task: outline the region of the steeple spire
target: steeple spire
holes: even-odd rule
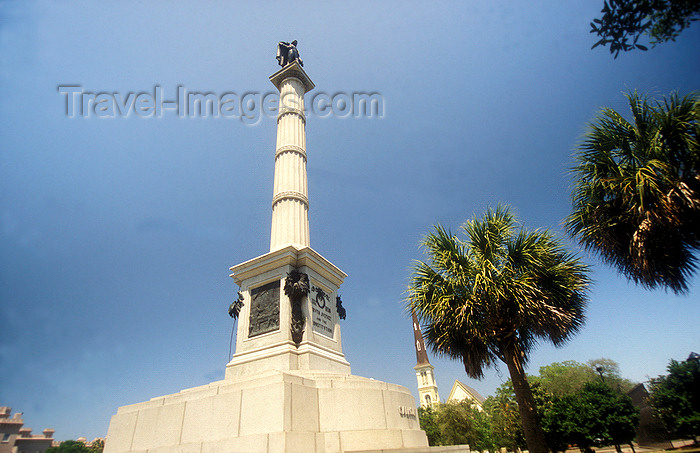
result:
[[[429,360],[426,352],[424,340],[422,334],[415,312],[412,312],[413,325],[414,331],[414,336],[415,340],[414,344],[416,352],[417,362],[417,366],[429,364]]]

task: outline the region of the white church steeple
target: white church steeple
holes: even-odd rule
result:
[[[418,384],[418,388],[420,403],[422,407],[429,407],[440,403],[437,385],[434,374],[434,368],[429,362],[422,333],[415,313],[412,313],[413,324],[417,364],[415,367]]]

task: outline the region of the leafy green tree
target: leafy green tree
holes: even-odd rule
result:
[[[620,393],[627,394],[636,384],[628,379],[622,377],[620,373],[619,364],[613,360],[608,358],[601,358],[590,360],[587,363],[591,374],[595,374],[596,380],[599,375],[601,379],[612,388]]]
[[[495,443],[492,431],[493,429],[493,423],[489,414],[485,411],[476,409],[476,407],[472,406],[472,413],[475,425],[476,437],[474,443],[470,444],[473,449],[481,451],[486,450],[495,451],[502,446]]]
[[[440,430],[437,420],[437,415],[436,410],[432,407],[423,407],[418,408],[419,423],[422,430],[425,431],[430,446],[442,445]]]
[[[478,411],[466,400],[461,402],[450,402],[440,405],[437,414],[438,425],[440,430],[441,445],[457,445],[468,444],[472,446],[480,442],[479,434],[476,423],[476,414]]]
[[[635,431],[639,418],[638,412],[627,395],[618,392],[603,382],[592,381],[585,384],[578,392],[561,395],[552,395],[550,400],[541,406],[543,425],[550,448],[554,451],[565,451],[568,444],[576,444],[583,451],[595,446],[615,444],[617,451],[621,451],[621,444],[630,443],[635,436]]]
[[[603,358],[590,361],[585,365],[575,361],[556,362],[540,368],[540,376],[529,376],[533,395],[541,421],[548,447],[552,452],[565,451],[569,444],[577,444],[584,450],[593,446],[600,442],[610,444],[615,442],[619,445],[634,437],[637,417],[636,409],[632,408],[630,398],[624,394],[623,383],[628,381],[620,377],[617,362]],[[514,399],[512,384],[508,381],[497,389],[496,395],[505,401]],[[516,416],[507,429],[512,432],[516,432],[520,417]],[[492,417],[494,434],[499,432],[496,428],[497,412],[505,412],[497,410]],[[490,411],[495,397],[490,397],[484,405]],[[601,368],[605,381],[593,370],[597,367]],[[573,385],[568,385],[567,380],[572,381]],[[500,443],[511,447],[509,443]]]
[[[588,283],[588,268],[572,255],[547,231],[516,230],[516,220],[508,209],[499,206],[494,210],[488,209],[483,219],[472,218],[462,228],[467,240],[459,239],[439,225],[422,241],[429,257],[429,263],[419,262],[415,265],[409,290],[408,305],[427,326],[425,333],[426,340],[436,352],[462,361],[469,376],[477,379],[483,377],[483,370],[499,360],[506,364],[513,383],[526,441],[531,453],[547,453],[547,446],[524,369],[529,354],[541,338],[560,346],[583,326]]]
[[[692,21],[696,21],[700,16],[700,4],[695,0],[605,0],[601,12],[603,17],[594,19],[591,25],[591,33],[597,34],[600,39],[594,44],[592,48],[609,45],[609,49],[616,59],[620,51],[629,51],[634,49],[649,50],[646,46],[637,43],[642,35],[648,35],[653,46],[670,40],[674,41],[681,31],[689,26]]]
[[[526,445],[519,413],[512,382],[509,380],[504,383],[496,390],[496,394],[487,398],[483,405],[485,411],[489,416],[491,424],[491,431],[492,443],[496,449],[504,446],[510,451],[514,452],[526,447]]]
[[[487,414],[480,411],[471,403],[467,401],[439,404],[429,408],[423,407],[419,409],[419,418],[421,427],[426,433],[430,445],[455,445],[468,444],[475,450],[494,449],[491,440],[491,424]]]
[[[634,282],[648,288],[665,287],[677,293],[688,292],[688,279],[696,269],[697,253],[700,247],[700,97],[696,94],[680,98],[676,93],[660,102],[652,102],[634,92],[628,95],[633,121],[629,122],[613,109],[606,108],[591,125],[575,155],[573,199],[573,212],[566,220],[568,231],[586,248],[598,254]]]
[[[46,453],[90,453],[93,451],[82,442],[71,440],[60,442],[60,446],[52,447],[46,450]]]
[[[639,413],[633,405],[630,397],[624,394],[619,393],[603,382],[592,382],[585,385],[579,396],[580,400],[579,409],[576,413],[583,425],[589,427],[588,435],[607,445],[611,444],[615,445],[617,451],[621,452],[621,444],[631,443],[636,434],[636,427],[639,420]]]
[[[578,426],[576,421],[571,418],[571,413],[577,410],[574,403],[580,388],[572,392],[555,395],[545,389],[537,376],[529,376],[533,395],[541,421],[548,447],[553,452],[564,452],[571,442],[572,434]],[[517,449],[525,446],[519,413],[516,408],[515,396],[512,384],[509,380],[497,388],[495,396],[487,398],[484,404],[484,409],[491,414],[493,435],[496,446],[506,446],[511,451],[517,451]],[[552,363],[555,369],[562,364]],[[582,365],[577,362],[564,362]]]
[[[89,448],[92,453],[102,453],[104,449],[104,440],[102,439],[94,439],[92,443]]]
[[[542,415],[542,423],[549,448],[554,452],[565,452],[569,444],[577,443],[573,439],[585,432],[586,427],[579,427],[578,421],[574,419],[572,415],[578,410],[577,403],[577,393],[571,393],[559,395],[551,395],[551,398],[543,404],[537,407]]]
[[[530,379],[531,382],[536,381],[547,391],[555,395],[561,396],[569,394],[573,394],[581,390],[586,382],[590,382],[596,378],[595,372],[591,368],[591,367],[575,361],[570,360],[562,362],[556,362],[543,366],[539,368],[539,375]]]
[[[693,438],[700,434],[700,364],[698,358],[692,355],[689,359],[683,362],[672,360],[667,368],[668,374],[651,379],[650,384],[651,395],[650,403],[666,428],[673,436],[683,438]]]
[[[574,394],[580,391],[586,383],[602,379],[615,390],[625,393],[633,388],[634,384],[629,380],[621,377],[618,363],[608,358],[600,358],[598,359],[590,360],[585,364],[572,360],[561,362],[556,362],[540,367],[538,376],[530,377],[530,381],[539,383],[545,391],[557,396]]]

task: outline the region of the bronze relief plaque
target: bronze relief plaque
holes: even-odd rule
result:
[[[334,330],[333,313],[329,295],[320,288],[314,286],[311,290],[311,294],[308,295],[311,299],[312,311],[312,325],[313,331],[332,339],[334,335]]]
[[[279,329],[280,319],[280,282],[277,280],[256,288],[250,290],[251,300],[249,331],[249,337],[253,337],[262,334],[274,331]]]

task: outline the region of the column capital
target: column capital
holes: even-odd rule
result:
[[[302,67],[296,60],[292,63],[287,65],[269,77],[270,80],[279,91],[283,81],[289,78],[294,78],[300,81],[304,88],[305,93],[311,91],[315,86]]]

